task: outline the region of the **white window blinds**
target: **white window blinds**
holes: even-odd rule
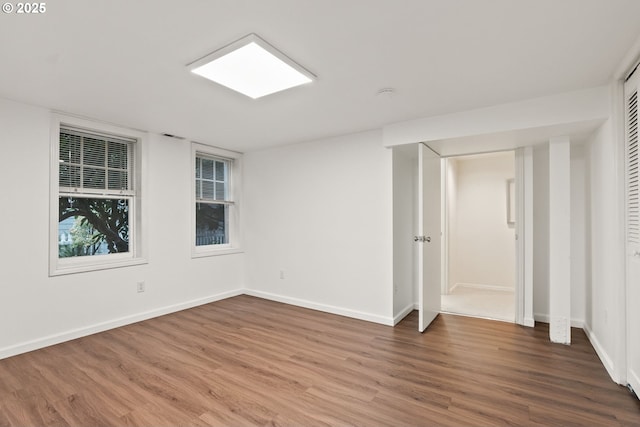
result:
[[[132,147],[135,140],[130,140],[88,133],[68,128],[61,128],[60,133],[59,156],[59,184],[61,192],[112,194],[133,194],[130,168],[132,164]]]
[[[229,176],[230,160],[204,156],[199,154],[196,156],[195,175],[195,180],[196,202],[210,202],[231,204],[229,188]]]
[[[628,242],[637,244],[640,243],[640,219],[638,169],[638,161],[639,157],[638,150],[638,93],[636,89],[628,98],[627,113],[627,137],[626,156],[627,160],[626,164],[627,168],[627,237]]]

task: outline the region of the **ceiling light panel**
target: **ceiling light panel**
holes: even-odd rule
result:
[[[194,73],[255,99],[290,88],[311,82],[316,79],[314,75],[253,33],[188,65],[189,69]]]

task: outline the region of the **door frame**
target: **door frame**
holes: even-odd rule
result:
[[[515,229],[516,273],[514,294],[515,304],[515,314],[514,323],[532,328],[535,324],[533,316],[533,181],[533,146],[521,147],[523,148],[485,152],[472,152],[440,157],[444,160],[441,178],[441,215],[443,235],[441,247],[441,281],[441,288],[443,292],[448,290],[448,282],[449,258],[448,254],[449,240],[448,208],[446,187],[447,182],[448,158],[480,154],[497,153],[503,151],[514,151],[515,171],[514,175],[516,195],[516,225]]]
[[[516,218],[516,315],[515,323],[529,327],[535,327],[535,322],[533,312],[533,243],[534,239],[533,230],[533,146],[528,146],[515,150]]]

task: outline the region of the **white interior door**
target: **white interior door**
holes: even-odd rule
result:
[[[435,318],[441,310],[441,178],[441,157],[424,144],[419,144],[418,163],[418,235],[415,239],[418,246],[419,305],[419,331],[423,332]]]
[[[638,90],[640,86],[640,71],[636,71],[626,83],[625,88],[626,136],[625,140],[626,174],[626,262],[627,340],[627,381],[638,395],[640,395],[640,230],[639,181],[639,164],[638,121],[639,117],[638,104]]]

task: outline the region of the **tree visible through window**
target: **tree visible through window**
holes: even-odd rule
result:
[[[71,129],[61,128],[59,152],[59,172],[58,253],[59,258],[101,255],[130,252],[129,239],[131,206],[135,193],[131,184],[132,145],[135,140],[126,140],[114,137],[97,135]]]

